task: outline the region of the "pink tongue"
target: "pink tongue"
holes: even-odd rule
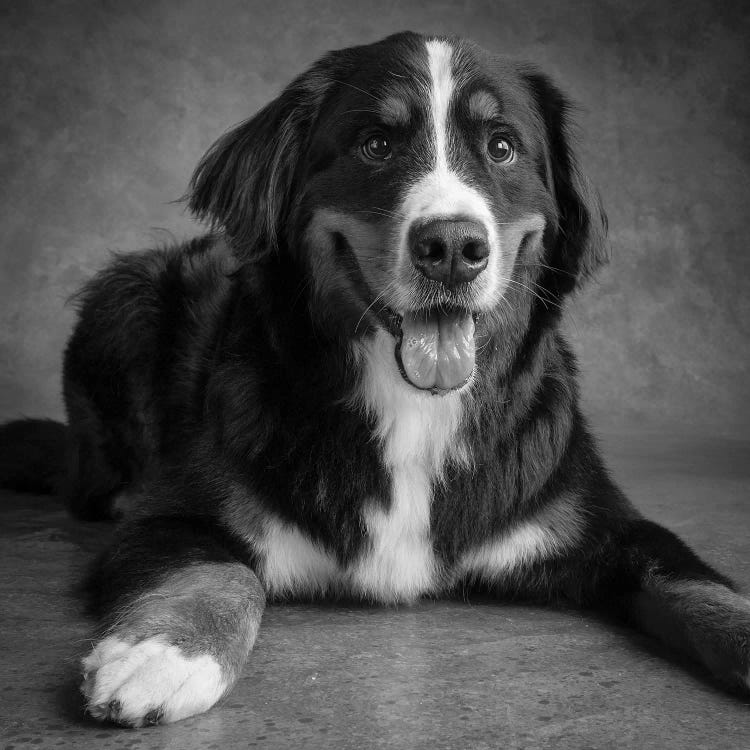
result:
[[[403,334],[400,351],[401,361],[408,380],[417,388],[426,389],[438,388],[447,390],[459,387],[467,381],[473,370],[475,362],[474,322],[471,313],[442,313],[433,310],[429,312],[405,313],[401,326]]]

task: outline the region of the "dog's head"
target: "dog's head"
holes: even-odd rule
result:
[[[278,251],[301,265],[312,278],[313,297],[319,318],[349,336],[364,336],[375,327],[385,327],[397,338],[396,358],[403,376],[416,387],[442,392],[463,386],[475,365],[475,320],[500,320],[504,308],[512,315],[524,295],[536,295],[546,305],[556,306],[604,257],[605,220],[598,201],[578,169],[570,148],[566,100],[550,80],[530,66],[495,57],[469,42],[403,33],[374,44],[329,53],[258,114],[220,139],[200,162],[191,182],[190,208],[226,231],[236,251],[248,258]]]

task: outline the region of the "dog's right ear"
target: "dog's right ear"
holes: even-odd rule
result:
[[[253,117],[234,128],[214,143],[203,157],[192,175],[187,196],[189,208],[197,218],[208,221],[214,229],[224,229],[236,251],[243,257],[265,252],[277,247],[282,228],[291,208],[293,181],[297,165],[330,80],[325,59],[294,81],[274,100]]]

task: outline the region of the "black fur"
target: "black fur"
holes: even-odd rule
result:
[[[160,634],[189,653],[212,653],[232,683],[249,651],[262,607],[260,542],[270,517],[299,529],[344,568],[360,559],[369,546],[366,508],[392,509],[391,474],[375,434],[377,419],[355,402],[362,375],[352,356],[352,341],[367,341],[389,313],[373,306],[378,277],[343,227],[328,238],[310,231],[322,206],[355,215],[397,199],[404,176],[390,178],[386,164],[371,172],[334,141],[359,127],[336,131],[343,114],[382,94],[386,74],[419,76],[424,64],[421,38],[407,33],[370,46],[329,54],[253,118],[219,140],[199,164],[191,184],[189,207],[212,223],[216,233],[181,246],[119,256],[80,292],[80,320],[65,352],[64,389],[68,415],[66,492],[72,511],[84,519],[112,515],[112,500],[121,490],[142,494],[95,578],[105,631],[136,641]],[[436,593],[447,595],[476,584],[499,595],[614,610],[645,630],[683,649],[728,685],[747,687],[750,610],[728,580],[701,561],[672,533],[641,517],[612,482],[578,405],[576,361],[559,330],[561,304],[606,257],[606,222],[600,203],[576,164],[569,136],[568,102],[548,78],[527,66],[492,59],[471,45],[452,39],[467,87],[490,91],[519,113],[514,126],[525,144],[529,171],[487,172],[469,145],[457,145],[450,158],[496,201],[494,209],[513,218],[534,209],[548,220],[537,258],[530,239],[521,243],[514,272],[522,285],[506,289],[507,307],[478,315],[476,375],[456,440],[470,448],[469,464],[449,458],[432,487],[430,535],[444,584]],[[454,571],[472,549],[547,514],[559,548],[492,580]],[[25,487],[18,454],[3,460],[5,483]],[[120,708],[90,707],[95,714],[128,723],[146,723],[163,714],[123,718]],[[227,615],[214,629],[202,612],[201,590]],[[39,429],[56,433],[50,464],[57,466],[63,429],[42,423]],[[424,153],[414,151],[414,169],[426,169]],[[166,597],[162,609],[154,609],[150,594]],[[413,132],[426,125],[412,112]],[[170,580],[183,593],[170,600]]]

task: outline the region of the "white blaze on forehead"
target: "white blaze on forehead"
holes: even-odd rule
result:
[[[399,234],[398,276],[401,282],[397,286],[392,305],[399,310],[411,309],[411,286],[415,272],[411,262],[408,244],[409,230],[414,224],[436,218],[451,219],[469,219],[479,223],[486,229],[490,254],[488,267],[473,283],[477,309],[488,309],[494,306],[499,282],[499,240],[492,209],[486,197],[451,168],[450,160],[451,142],[451,129],[450,105],[456,94],[456,83],[453,72],[453,48],[447,41],[429,39],[426,43],[429,89],[425,91],[429,126],[429,148],[434,159],[428,172],[420,177],[406,192],[399,213],[404,217]]]
[[[431,86],[430,91],[430,106],[435,142],[436,170],[448,170],[448,114],[450,102],[454,88],[454,81],[452,73],[452,48],[448,43],[437,40],[431,40],[426,43]]]

